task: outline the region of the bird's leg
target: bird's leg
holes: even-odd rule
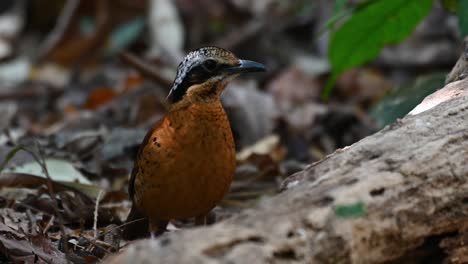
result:
[[[195,226],[203,226],[207,224],[207,215],[204,214],[204,215],[197,216],[195,219]]]
[[[209,212],[196,217],[195,220],[195,224],[196,226],[200,226],[204,225],[213,224],[215,221],[215,214],[211,211]]]
[[[149,223],[149,230],[151,234],[152,237],[157,237],[163,234],[163,233],[168,230],[166,228],[169,222],[170,221],[164,220],[150,220]]]

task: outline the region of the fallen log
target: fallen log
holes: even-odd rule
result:
[[[463,263],[468,261],[468,196],[468,80],[453,83],[463,92],[456,94],[456,98],[441,103],[434,107],[425,107],[424,112],[406,117],[393,123],[377,133],[334,153],[287,179],[283,185],[284,191],[274,197],[263,200],[256,207],[244,211],[232,218],[208,227],[172,232],[158,239],[140,241],[126,248],[119,254],[107,260],[113,263],[138,263],[142,262],[175,263],[409,263]]]

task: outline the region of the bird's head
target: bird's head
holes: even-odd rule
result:
[[[208,99],[217,98],[224,88],[227,82],[239,74],[246,72],[254,72],[265,71],[265,65],[251,61],[238,59],[234,54],[227,50],[216,47],[203,47],[189,53],[178,66],[177,74],[170,91],[168,97],[169,102],[173,104],[178,102],[186,98]]]

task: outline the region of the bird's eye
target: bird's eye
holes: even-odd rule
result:
[[[216,61],[211,59],[209,59],[203,62],[203,68],[210,72],[215,70],[216,69],[218,65]]]

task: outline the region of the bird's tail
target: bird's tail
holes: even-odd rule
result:
[[[125,226],[123,226],[123,230],[122,235],[125,240],[133,240],[141,238],[148,237],[149,236],[148,223],[148,218],[140,211],[133,205],[126,221]]]

